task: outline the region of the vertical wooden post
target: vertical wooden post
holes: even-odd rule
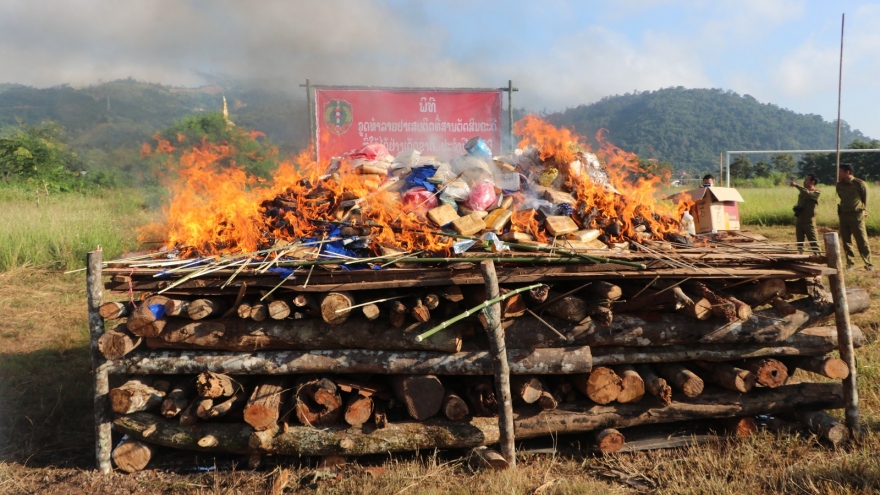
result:
[[[108,474],[111,470],[111,452],[112,448],[111,429],[111,420],[109,412],[109,382],[105,359],[98,349],[98,341],[104,330],[104,321],[98,312],[103,300],[102,261],[102,251],[99,247],[97,250],[89,252],[87,256],[87,274],[86,278],[88,307],[88,319],[90,334],[90,351],[92,362],[92,370],[94,377],[94,402],[96,455],[97,467],[102,474]]]
[[[504,334],[501,324],[501,306],[499,302],[483,310],[488,323],[487,332],[489,339],[490,350],[492,354],[495,384],[496,391],[500,400],[499,417],[500,449],[502,455],[511,467],[515,467],[516,463],[515,452],[515,440],[509,365],[507,358]],[[487,301],[501,296],[493,260],[481,261],[481,270],[485,281]]]
[[[828,267],[836,269],[837,274],[829,276],[831,290],[834,307],[839,349],[841,359],[846,362],[849,369],[849,376],[843,380],[843,385],[845,405],[845,423],[851,430],[854,438],[859,439],[859,402],[857,386],[857,377],[850,317],[846,294],[845,273],[840,250],[840,243],[836,232],[824,234],[825,249]]]

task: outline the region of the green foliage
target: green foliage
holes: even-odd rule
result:
[[[235,166],[243,167],[251,175],[267,179],[279,163],[279,153],[277,148],[265,142],[261,133],[248,133],[225,118],[221,112],[209,112],[203,114],[188,116],[161,132],[156,137],[168,142],[174,149],[170,151],[170,162],[178,163],[183,152],[198,147],[207,142],[231,148],[232,154],[220,163],[220,167]],[[166,153],[151,156],[148,162],[158,169],[162,168],[161,163],[167,163],[169,158]]]
[[[824,120],[818,115],[800,115],[772,104],[762,104],[749,95],[741,96],[733,92],[719,89],[687,89],[679,87],[647,92],[640,92],[604,98],[596,103],[578,106],[547,117],[552,123],[572,128],[581,135],[593,137],[600,128],[608,129],[607,137],[614,144],[643,158],[656,158],[673,163],[676,168],[695,173],[708,169],[716,171],[719,153],[727,150],[786,149],[830,149],[836,146],[836,124]],[[842,122],[842,143],[868,139],[863,134]]]
[[[75,188],[80,175],[77,171],[81,163],[77,156],[67,148],[64,130],[54,122],[45,122],[38,126],[22,125],[6,132],[0,139],[0,173],[5,181],[21,181],[45,190],[65,190]]]
[[[770,177],[772,170],[771,166],[765,159],[761,159],[754,165],[753,172],[753,176],[756,178],[766,178]]]
[[[731,179],[747,179],[751,177],[753,172],[753,166],[750,160],[743,155],[740,155],[730,162],[730,175]]]
[[[815,174],[821,183],[836,183],[836,154],[812,153],[803,156],[799,161],[801,175]],[[855,176],[868,181],[880,181],[880,152],[870,152],[866,153],[841,153],[841,163],[847,163],[853,166]],[[869,141],[857,140],[849,144],[845,149],[880,149],[880,140]]]
[[[797,163],[792,155],[787,153],[779,153],[781,154],[776,154],[771,157],[770,162],[774,170],[782,174],[785,178],[790,179],[794,177],[794,172],[797,167]]]

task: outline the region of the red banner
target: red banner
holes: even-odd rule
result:
[[[345,89],[317,88],[316,93],[317,150],[319,163],[326,163],[331,158],[373,143],[383,143],[393,156],[410,149],[418,150],[422,155],[448,158],[464,154],[464,145],[471,137],[480,136],[495,154],[501,153],[501,124],[502,96],[500,90],[436,90],[414,89]]]

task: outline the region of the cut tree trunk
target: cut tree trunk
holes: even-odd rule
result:
[[[440,299],[438,295],[431,293],[427,293],[423,299],[425,306],[430,310],[434,310],[438,308],[440,304]]]
[[[237,306],[236,312],[237,316],[242,319],[249,319],[251,314],[252,308],[252,304],[248,302],[243,302]]]
[[[301,423],[307,426],[330,426],[339,422],[342,418],[344,411],[342,400],[336,385],[329,379],[324,378],[304,381],[299,384],[293,397],[296,416]]]
[[[172,387],[164,399],[160,409],[161,413],[164,417],[169,418],[176,416],[186,409],[192,398],[196,396],[194,380],[191,376],[180,380]]]
[[[527,308],[522,294],[516,294],[506,299],[501,303],[502,309],[502,318],[512,318],[521,316],[525,313]],[[509,289],[502,288],[500,290],[501,295],[507,294],[512,291]]]
[[[199,397],[212,399],[223,397],[231,397],[241,387],[235,379],[225,374],[209,371],[205,371],[198,375],[195,380],[196,389]]]
[[[198,405],[201,403],[202,399],[195,397],[190,402],[188,406],[180,413],[179,422],[180,426],[191,426],[197,424],[199,419],[197,413]]]
[[[815,356],[817,357],[799,358],[791,358],[789,361],[792,368],[797,368],[819,374],[832,379],[846,379],[849,375],[849,370],[846,362],[839,358],[830,356]]]
[[[597,449],[604,454],[616,453],[620,451],[625,443],[625,436],[617,430],[612,428],[607,428],[600,431],[595,434],[595,441]]]
[[[190,301],[186,300],[172,299],[168,299],[165,304],[166,315],[184,317],[188,317],[188,308]]]
[[[596,280],[580,292],[592,299],[607,301],[616,301],[622,297],[623,292],[620,286],[604,281]]]
[[[770,303],[776,311],[786,316],[795,314],[798,310],[793,305],[784,300],[779,297],[775,297],[770,300]]]
[[[758,384],[767,387],[777,387],[785,384],[788,378],[788,371],[786,366],[781,361],[771,358],[758,358],[746,360],[742,366],[753,373],[756,377]]]
[[[664,363],[654,366],[660,376],[662,376],[677,389],[682,392],[686,396],[692,398],[701,394],[703,390],[704,386],[703,380],[680,363]]]
[[[390,305],[390,321],[392,326],[396,328],[401,328],[406,324],[407,309],[405,305],[400,301],[392,301]]]
[[[502,454],[494,450],[489,449],[484,446],[473,448],[468,458],[468,463],[471,469],[480,469],[487,468],[495,470],[500,470],[509,468],[510,464],[504,457]]]
[[[544,311],[549,314],[556,317],[567,321],[576,323],[581,321],[589,315],[589,304],[582,298],[572,295],[567,295],[563,297],[559,294],[550,292],[549,297],[553,302],[546,306]]]
[[[757,305],[766,304],[772,297],[781,297],[786,295],[786,283],[784,279],[776,278],[767,278],[754,283],[736,287],[724,291],[731,294],[738,299],[750,305]]]
[[[725,388],[743,393],[749,392],[754,386],[756,382],[756,376],[749,370],[740,368],[728,363],[712,363],[704,361],[695,361],[694,363],[705,371],[711,381]]]
[[[767,414],[772,415],[799,410],[838,408],[843,407],[843,392],[841,383],[805,383],[772,389],[757,389],[747,395],[723,390],[709,391],[686,402],[674,402],[663,409],[647,402],[601,406],[582,403],[564,404],[554,410],[539,412],[535,407],[518,413],[515,424],[517,438],[522,439],[561,434],[575,434],[605,428],[623,428],[645,424],[658,424],[699,419]],[[274,437],[262,452],[278,455],[362,455],[430,449],[461,449],[497,443],[499,439],[497,419],[474,417],[467,421],[450,421],[444,418],[434,418],[424,421],[404,421],[392,423],[381,429],[359,429],[336,427],[318,429],[294,426]],[[180,426],[148,412],[117,417],[113,422],[117,431],[159,445],[195,451],[249,454],[257,452],[248,442],[254,429],[244,423],[201,423],[197,428]],[[219,440],[216,446],[199,446],[198,439],[210,434]]]
[[[253,321],[260,322],[265,321],[269,316],[269,310],[267,304],[261,303],[255,303],[251,308],[250,317]]]
[[[541,410],[548,410],[557,409],[559,401],[547,390],[542,390],[541,394],[539,398],[536,403]]]
[[[233,395],[229,398],[203,399],[197,407],[197,416],[201,419],[213,419],[228,415],[231,412],[238,409],[246,403],[248,396],[243,387],[239,387]]]
[[[111,330],[105,332],[98,338],[98,349],[105,358],[109,360],[119,359],[134,350],[141,342],[142,338],[134,335],[128,330],[126,325],[122,324]]]
[[[821,411],[793,412],[794,419],[807,425],[811,432],[830,443],[835,447],[846,442],[850,436],[850,432],[849,428],[826,413]]]
[[[549,347],[569,345],[614,346],[663,346],[700,343],[707,344],[734,343],[738,344],[782,342],[801,329],[816,323],[833,313],[833,308],[827,306],[817,307],[807,298],[793,304],[798,310],[795,314],[781,318],[775,310],[756,311],[746,322],[736,321],[725,324],[714,321],[697,322],[685,316],[676,314],[646,314],[642,315],[618,314],[609,328],[588,320],[576,325],[545,315],[544,319],[552,326],[566,336],[568,341],[533,318],[518,318],[504,322],[506,338],[509,346],[514,348]],[[864,289],[849,289],[847,295],[851,315],[865,311],[870,307],[870,297]]]
[[[225,305],[222,300],[203,298],[192,301],[187,308],[187,313],[192,320],[199,320],[214,316],[219,316],[225,311]]]
[[[645,391],[645,384],[643,379],[632,365],[622,365],[613,368],[614,372],[621,378],[621,391],[617,398],[618,403],[627,403],[640,401],[644,395]]]
[[[270,376],[262,380],[254,389],[244,408],[243,415],[245,421],[258,431],[269,430],[277,425],[280,417],[281,409],[287,394],[285,377],[279,376]]]
[[[111,320],[129,316],[134,309],[134,304],[130,302],[108,302],[103,304],[99,307],[98,312],[102,318],[109,319]]]
[[[379,306],[371,303],[366,305],[362,307],[362,312],[367,319],[371,321],[378,319],[381,313]]]
[[[734,297],[730,297],[727,299],[734,304],[736,311],[737,318],[741,321],[745,321],[750,319],[753,313],[751,306],[738,299]]]
[[[714,292],[701,282],[691,281],[686,283],[687,287],[703,298],[707,299],[712,304],[712,312],[720,318],[728,322],[733,322],[738,320],[736,307],[733,302],[719,295]]]
[[[320,305],[322,319],[327,323],[333,325],[338,325],[344,323],[348,318],[350,314],[350,309],[355,303],[353,295],[348,292],[330,292],[325,295]]]
[[[588,374],[581,374],[572,376],[571,380],[574,387],[598,404],[607,404],[616,400],[622,389],[622,380],[611,368],[603,367],[596,367]]]
[[[395,396],[405,405],[409,414],[413,419],[420,420],[426,419],[437,414],[442,406],[445,390],[439,379],[433,375],[395,375],[390,378]]]
[[[731,434],[738,437],[744,437],[752,435],[758,431],[758,425],[754,418],[750,416],[743,416],[739,417],[729,418],[723,420],[725,430]]]
[[[660,402],[661,406],[666,407],[672,402],[672,388],[668,384],[665,379],[659,377],[650,366],[642,364],[634,367],[643,380],[646,390]]]
[[[512,395],[515,400],[529,404],[536,402],[541,396],[543,389],[542,385],[539,379],[531,376],[520,376],[511,376],[510,385]]]
[[[344,415],[344,421],[348,424],[355,427],[360,427],[369,421],[372,415],[374,408],[374,402],[371,397],[363,396],[358,394],[354,394],[349,399],[346,404]]]
[[[143,470],[148,464],[153,456],[155,455],[156,447],[148,443],[132,439],[126,436],[122,440],[112,452],[111,457],[117,468],[127,473],[133,473]]]
[[[443,400],[442,411],[446,418],[452,421],[458,421],[463,419],[468,416],[469,410],[466,402],[459,396],[451,391],[447,390]]]
[[[431,317],[429,308],[423,304],[421,299],[416,299],[413,307],[410,311],[411,316],[419,323],[425,323],[429,321]]]
[[[384,428],[388,425],[388,419],[385,405],[385,401],[381,400],[374,400],[374,424],[378,430]]]
[[[315,349],[433,350],[455,352],[460,351],[462,343],[461,333],[464,324],[452,325],[420,343],[416,341],[416,335],[405,334],[381,321],[369,321],[362,319],[352,319],[343,326],[331,325],[319,319],[292,321],[270,321],[259,324],[254,322],[235,318],[223,318],[198,322],[179,321],[170,323],[159,337],[148,340],[147,345],[152,348],[211,349],[247,352],[256,350]]]
[[[535,303],[539,304],[545,302],[548,298],[550,291],[550,287],[545,284],[540,285],[540,286],[530,290],[527,293],[530,300]]]
[[[268,308],[269,313],[269,317],[275,320],[282,320],[286,318],[290,315],[291,311],[290,306],[284,301],[276,300],[269,303]]]
[[[127,321],[127,326],[130,332],[136,335],[144,337],[154,337],[159,335],[162,331],[166,323],[164,318],[165,304],[169,299],[163,296],[151,296],[138,306],[129,317]]]
[[[109,396],[111,408],[115,413],[122,414],[129,414],[134,412],[145,411],[151,409],[160,405],[163,400],[165,393],[148,385],[139,379],[128,380],[123,386],[110,389]]]
[[[108,372],[123,374],[140,374],[171,373],[194,374],[207,370],[216,370],[237,375],[326,373],[330,372],[396,374],[488,375],[493,372],[493,357],[489,351],[476,351],[449,353],[434,351],[388,351],[342,349],[334,350],[248,352],[234,355],[212,352],[169,351],[151,356],[149,360],[127,357],[109,363]],[[572,374],[589,372],[592,367],[590,346],[541,349],[508,349],[508,363],[512,374]],[[725,354],[726,360],[751,356],[740,352],[733,358],[726,358],[729,352]]]
[[[485,377],[475,377],[467,382],[466,395],[470,402],[474,415],[487,417],[496,416],[498,412],[498,404],[494,388],[491,381]]]

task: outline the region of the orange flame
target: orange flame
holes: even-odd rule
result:
[[[281,163],[269,181],[257,180],[232,161],[233,151],[228,144],[203,143],[183,153],[179,164],[169,170],[169,202],[165,210],[166,222],[143,229],[141,237],[159,232],[185,255],[199,254],[246,253],[308,237],[321,237],[332,226],[345,227],[344,236],[358,236],[368,240],[374,252],[384,245],[406,251],[422,250],[431,253],[448,253],[454,240],[430,227],[424,204],[404,204],[393,180],[385,175],[360,174],[346,159],[330,174],[331,164],[315,162],[312,147]],[[612,241],[639,237],[637,228],[662,233],[677,229],[678,212],[653,196],[664,176],[646,174],[637,157],[608,143],[601,131],[596,135],[600,149],[595,153],[605,164],[606,184],[590,178],[585,169],[590,147],[569,130],[556,128],[535,117],[529,116],[516,123],[516,130],[523,138],[519,147],[531,145],[538,149],[539,167],[558,169],[563,178],[564,186],[577,200],[575,219],[584,228],[604,228],[618,222],[619,233],[610,232]],[[549,242],[536,211],[520,209],[525,193],[516,193],[510,230],[531,234],[538,242]],[[155,135],[156,146],[143,145],[143,156],[175,151],[170,143]]]

